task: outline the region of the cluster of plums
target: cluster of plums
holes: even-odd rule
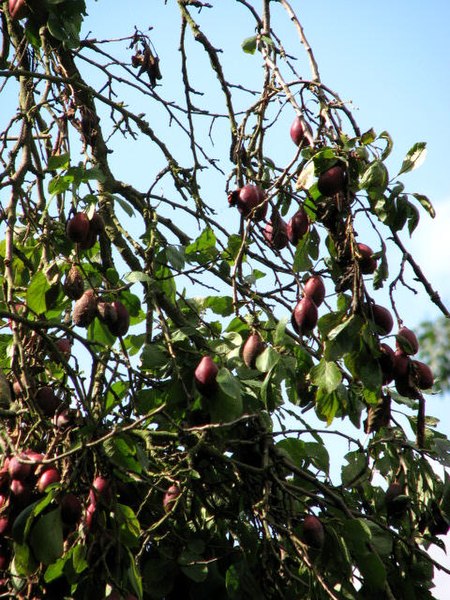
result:
[[[108,507],[111,505],[113,498],[112,492],[109,480],[102,476],[97,476],[93,481],[92,485],[89,492],[88,503],[86,509],[86,513],[85,522],[88,530],[91,531],[95,526],[99,507]]]
[[[71,242],[77,244],[79,249],[84,250],[88,250],[94,246],[98,237],[104,230],[104,223],[102,218],[95,210],[90,219],[85,212],[77,212],[73,214],[66,224],[66,235]]]
[[[35,389],[33,387],[30,393],[35,406],[39,409],[43,416],[51,419],[55,427],[59,430],[63,430],[74,423],[75,417],[75,410],[68,407],[66,403],[58,397],[53,388],[48,385],[41,385]],[[22,380],[16,379],[12,386],[13,395],[17,399],[22,399],[24,394],[25,384]]]
[[[64,291],[67,297],[75,301],[72,317],[73,322],[76,326],[88,328],[97,316],[107,327],[113,336],[124,336],[129,329],[130,319],[128,309],[119,301],[108,302],[99,299],[92,288],[85,290],[84,279],[80,270],[76,265],[72,265],[67,273],[63,286]],[[89,249],[95,244],[97,237],[104,229],[104,224],[100,215],[95,210],[90,219],[85,212],[75,212],[66,223],[66,235],[71,242],[76,243],[79,249]]]
[[[287,223],[281,217],[278,213],[274,213],[271,220],[266,224],[262,234],[267,242],[273,249],[280,250],[287,246],[289,242],[296,246],[301,238],[305,235],[309,228],[309,219],[306,212],[303,207],[300,207]],[[242,187],[230,193],[228,199],[230,206],[236,206],[239,212],[246,218],[250,218],[256,222],[264,220],[267,214],[268,205],[266,196],[264,192],[259,186],[252,184],[247,184]]]
[[[121,301],[117,301],[109,302],[99,299],[92,289],[84,290],[84,281],[78,266],[72,265],[67,274],[63,286],[65,294],[72,300],[75,300],[72,316],[73,323],[77,326],[87,328],[94,320],[97,317],[103,322],[114,336],[123,336],[127,333],[130,323],[130,318],[128,310]]]
[[[45,493],[50,485],[61,481],[61,475],[59,469],[52,465],[43,463],[44,457],[41,453],[30,450],[24,450],[20,454],[5,458],[0,471],[0,570],[7,568],[9,560],[9,539],[14,533],[14,521],[21,512]],[[102,476],[96,476],[90,488],[83,521],[87,531],[95,530],[98,509],[103,507],[107,508],[111,505],[113,496],[109,480]],[[70,492],[66,493],[61,492],[55,498],[58,503],[65,532],[70,533],[81,521],[83,514],[83,504],[78,496]]]
[[[413,331],[406,327],[401,327],[396,335],[396,347],[395,351],[388,345],[383,342],[380,346],[380,353],[379,362],[383,378],[383,385],[386,385],[394,381],[397,392],[404,397],[417,398],[418,390],[426,390],[432,388],[434,381],[434,377],[432,371],[429,366],[422,362],[411,358],[419,349],[419,344],[416,336]]]
[[[5,458],[0,469],[0,570],[6,569],[9,563],[10,552],[9,539],[15,520],[21,511],[45,493],[48,487],[52,484],[60,481],[61,477],[59,470],[53,465],[43,463],[44,456],[32,450],[25,450],[18,454]],[[81,517],[81,503],[71,494],[61,495],[59,500],[62,520],[67,527],[72,527]]]
[[[433,374],[427,365],[410,357],[417,353],[419,346],[415,333],[403,326],[396,335],[396,351],[392,350],[386,343],[380,344],[380,354],[378,359],[382,373],[384,386],[394,380],[397,391],[403,396],[415,398],[418,390],[431,388],[433,384]],[[318,319],[318,308],[325,299],[326,289],[321,275],[311,275],[304,284],[302,294],[291,315],[292,327],[298,335],[307,335],[316,327]],[[309,229],[309,218],[301,206],[287,224],[276,212],[264,228],[263,235],[269,245],[278,250],[284,249],[290,241],[295,246]],[[228,194],[229,206],[235,206],[243,216],[256,222],[264,220],[267,214],[267,199],[262,189],[256,185],[248,184]],[[198,390],[206,396],[212,395],[217,389],[218,366],[209,355],[204,355],[195,369],[194,378]],[[347,174],[343,164],[336,164],[319,175],[317,184],[320,194],[328,197],[345,191],[347,183]],[[371,303],[364,306],[364,311],[371,320],[377,333],[383,336],[389,335],[394,327],[393,317],[385,307]],[[324,529],[319,517],[308,515],[303,519],[302,534],[304,543],[315,548],[322,548],[324,541]],[[242,348],[242,360],[248,368],[255,369],[258,356],[265,350],[265,344],[258,332],[254,331],[248,337]],[[353,254],[360,273],[364,275],[373,274],[377,267],[377,261],[371,248],[367,244],[356,242]],[[389,515],[405,509],[405,498],[398,483],[393,483],[386,493],[386,503]],[[296,145],[301,145],[304,140],[305,129],[300,118],[296,118],[291,127],[290,135]],[[178,486],[171,486],[164,496],[164,506],[171,506],[179,493]]]

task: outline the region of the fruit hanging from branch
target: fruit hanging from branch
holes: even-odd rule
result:
[[[8,0],[8,9],[12,20],[20,20],[30,15],[30,11],[25,0]]]
[[[217,389],[218,385],[216,379],[219,368],[209,355],[205,355],[200,361],[195,370],[194,375],[195,382],[198,389],[204,396],[211,396]]]
[[[309,219],[306,212],[303,207],[300,207],[296,213],[290,219],[287,224],[287,235],[289,240],[292,245],[297,246],[298,242],[305,236],[309,228]]]
[[[421,361],[416,360],[412,360],[411,363],[412,376],[416,384],[419,389],[423,390],[432,389],[434,382],[434,376],[432,371],[430,367],[426,364]]]
[[[256,222],[263,220],[266,216],[268,207],[265,193],[259,186],[252,184],[247,184],[242,187],[230,193],[228,197],[229,206],[234,207],[235,205],[244,218],[249,218]]]
[[[97,297],[92,289],[88,289],[83,294],[76,302],[73,309],[72,318],[75,325],[81,327],[88,327],[94,319],[97,313]]]
[[[255,333],[250,334],[247,339],[242,348],[242,356],[244,363],[248,368],[255,369],[257,357],[263,352],[266,346],[258,332],[253,332]]]
[[[86,243],[89,237],[90,226],[90,222],[88,217],[86,213],[82,212],[76,212],[68,221],[66,227],[66,234],[69,240],[74,243]]]
[[[296,146],[300,146],[303,142],[305,138],[305,129],[303,125],[302,120],[297,116],[292,123],[290,129],[290,136],[292,140]]]
[[[317,307],[312,298],[308,296],[304,296],[297,304],[295,307],[291,317],[291,322],[294,329],[299,335],[306,335],[312,332],[312,330],[316,327],[318,319],[318,312]]]
[[[166,512],[168,512],[172,510],[177,500],[181,493],[180,487],[177,483],[173,483],[165,492],[163,498],[163,507]]]
[[[331,167],[319,175],[317,185],[320,193],[324,196],[330,197],[345,191],[347,184],[347,173],[345,169],[340,163]]]
[[[414,332],[410,329],[406,327],[401,327],[396,335],[396,345],[397,349],[405,354],[410,355],[415,355],[419,349],[419,345],[418,340]]]
[[[382,306],[376,304],[372,304],[369,308],[369,314],[375,324],[378,331],[381,335],[388,335],[392,331],[394,324],[393,318],[389,310]]]
[[[272,218],[266,225],[263,231],[263,235],[268,245],[277,250],[281,250],[288,245],[288,240],[287,225],[277,212],[272,213]]]
[[[322,277],[318,275],[312,275],[306,282],[303,289],[303,295],[313,300],[316,307],[319,307],[323,302],[325,298],[326,290]]]
[[[358,260],[361,273],[364,274],[373,274],[377,267],[377,262],[373,255],[373,250],[367,245],[363,243],[357,243]]]
[[[316,549],[320,549],[323,547],[325,540],[325,533],[324,528],[319,518],[313,515],[307,515],[304,519],[302,529],[302,538],[304,542],[309,546]]]

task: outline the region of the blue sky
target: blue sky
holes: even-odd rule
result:
[[[428,154],[425,162],[419,169],[402,177],[408,191],[425,194],[431,199],[438,213],[434,221],[422,210],[420,224],[410,241],[405,233],[403,239],[445,302],[450,306],[450,266],[448,244],[450,217],[450,166],[449,162],[450,116],[449,104],[450,90],[450,3],[446,0],[411,0],[364,2],[358,0],[322,1],[311,0],[299,2],[292,0],[319,65],[322,81],[337,92],[344,101],[351,102],[355,117],[363,131],[372,127],[379,133],[386,129],[394,140],[394,149],[388,164],[392,175],[398,170],[407,151],[417,141],[427,141]],[[126,3],[100,1],[89,3],[86,26],[98,38],[122,37],[132,33],[134,25],[143,31],[153,25],[151,37],[160,56],[163,78],[160,93],[168,97],[177,93],[179,30],[176,1],[151,0],[130,0]],[[227,78],[242,77],[248,85],[259,80],[261,73],[258,57],[243,54],[239,42],[254,33],[244,18],[244,9],[235,12],[236,4],[233,0],[209,0],[215,11],[203,10],[199,20],[210,30],[215,47],[228,48],[221,56]],[[136,145],[124,144],[112,159],[124,175],[132,178],[137,186],[144,189],[148,162],[154,158],[152,153]],[[415,296],[405,291],[399,292],[398,301],[407,326],[413,327],[423,320],[436,317],[440,314],[423,295]],[[441,419],[441,429],[450,435],[449,398],[431,397],[428,401],[429,412]],[[299,64],[309,78],[305,56],[293,29],[283,28],[283,40],[291,53],[299,55]],[[224,183],[216,180],[214,194],[220,219],[232,219],[225,203]],[[206,65],[200,58],[192,79],[201,83]],[[438,576],[436,598],[445,599],[445,579]],[[164,117],[148,114],[152,126],[164,126]],[[281,9],[274,4],[274,24],[277,29]],[[175,130],[167,129],[168,139],[177,139]],[[218,152],[221,144],[217,133],[216,143]],[[255,0],[252,4],[258,9],[262,3]],[[147,112],[144,103],[140,110]]]

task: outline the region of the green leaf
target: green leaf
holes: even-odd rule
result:
[[[116,337],[112,335],[107,326],[103,323],[97,318],[91,323],[88,329],[88,340],[95,343],[104,345],[106,347],[111,347],[115,343]]]
[[[328,474],[329,470],[329,455],[323,443],[311,442],[304,442],[304,450],[307,456],[315,467],[327,474]]]
[[[403,162],[400,170],[398,175],[411,171],[417,168],[422,165],[425,160],[427,151],[426,148],[426,142],[418,142],[409,150]]]
[[[319,418],[326,420],[327,424],[330,425],[336,415],[341,407],[341,403],[340,401],[339,394],[335,392],[329,393],[322,388],[317,391],[316,396],[316,411]]]
[[[369,350],[364,349],[358,352],[356,351],[345,356],[345,364],[354,378],[362,380],[361,381],[369,390],[379,392],[381,387],[382,379],[381,370],[377,359],[374,359]]]
[[[154,275],[156,284],[159,288],[167,297],[167,298],[173,302],[175,302],[176,288],[175,279],[173,274],[169,268],[164,264],[160,264],[155,271]],[[159,260],[166,260],[160,256],[162,255],[158,255]]]
[[[256,358],[256,367],[260,372],[266,373],[273,369],[274,366],[278,363],[282,356],[275,350],[269,346]]]
[[[286,333],[286,328],[288,321],[288,317],[284,317],[278,321],[273,334],[273,341],[274,345],[291,345],[292,341],[290,337]]]
[[[156,369],[161,368],[167,365],[169,358],[166,348],[162,345],[155,343],[149,343],[151,344],[146,344],[143,348],[141,356],[141,363],[142,369],[147,370],[152,370]]]
[[[309,232],[309,240],[308,251],[309,255],[312,259],[316,261],[319,257],[320,237],[316,228],[312,227]]]
[[[63,193],[69,189],[73,182],[73,176],[69,175],[57,175],[55,178],[51,179],[48,185],[48,190],[49,194],[54,195]]]
[[[67,169],[70,165],[70,155],[68,152],[63,154],[50,156],[48,160],[47,166],[50,171],[60,169]]]
[[[139,546],[139,538],[141,531],[139,521],[131,508],[122,504],[116,504],[115,513],[119,530],[120,541],[126,546],[130,548],[135,548]]]
[[[227,570],[225,578],[225,584],[228,596],[233,599],[240,597],[238,596],[240,585],[240,575],[235,565],[233,563]]]
[[[379,557],[373,553],[366,553],[364,554],[357,554],[355,558],[359,570],[364,578],[364,582],[368,588],[375,591],[377,590],[381,593],[384,592],[387,574],[383,563]]]
[[[393,548],[393,539],[390,533],[372,521],[366,520],[364,519],[363,521],[370,531],[371,537],[371,544],[379,555],[384,559],[388,559],[392,552]]]
[[[216,237],[213,230],[209,227],[206,227],[195,241],[186,247],[185,251],[186,257],[193,258],[199,261],[217,256],[216,241]]]
[[[371,129],[361,135],[361,143],[365,145],[371,144],[376,138],[376,134],[372,127]]]
[[[229,263],[233,264],[242,246],[243,242],[242,237],[236,234],[231,234],[228,238],[228,242],[226,250],[223,251],[223,256]],[[245,263],[245,253],[243,259]]]
[[[381,156],[381,160],[384,161],[390,155],[393,148],[393,141],[391,137],[387,131],[383,131],[378,137],[378,139],[382,139],[386,141],[386,147],[382,153]]]
[[[205,308],[209,308],[216,314],[223,316],[228,316],[232,314],[234,310],[232,298],[228,296],[210,296],[205,299]]]
[[[34,274],[27,289],[26,297],[28,308],[38,314],[43,314],[46,310],[46,293],[51,287],[43,271],[39,271]]]
[[[315,170],[316,177],[318,176],[323,172],[334,165],[339,160],[339,156],[338,156],[333,148],[329,147],[325,147],[320,150],[314,154],[313,159]]]
[[[125,280],[131,283],[142,282],[149,283],[153,282],[151,278],[148,274],[141,271],[133,271],[125,275]]]
[[[312,383],[316,385],[327,393],[331,393],[339,386],[342,381],[342,374],[336,363],[327,361],[323,358],[317,365],[312,368],[310,375]]]
[[[181,570],[188,578],[197,583],[200,583],[205,581],[208,575],[208,567],[206,563],[198,563],[190,565],[181,566]]]
[[[128,578],[139,600],[143,600],[143,590],[142,579],[138,565],[136,560],[132,553],[129,550],[129,559],[128,561],[130,565],[128,569]]]
[[[360,180],[360,189],[365,189],[369,192],[383,193],[387,186],[389,181],[389,177],[387,169],[383,162],[375,159],[367,168]]]
[[[417,208],[409,202],[407,202],[407,209],[408,229],[410,236],[416,228],[419,222],[420,218],[419,212]]]
[[[245,39],[244,40],[241,45],[242,49],[245,53],[251,54],[253,55],[254,54],[256,50],[257,41],[257,37],[256,35]]]
[[[65,555],[57,560],[52,564],[48,566],[44,574],[44,581],[48,583],[57,579],[63,575],[64,569],[67,562],[71,557],[70,553],[66,553]]]
[[[434,208],[431,202],[428,198],[427,196],[421,194],[415,193],[411,195],[418,201],[433,219],[436,215],[436,213]]]
[[[46,565],[51,564],[63,554],[64,548],[64,543],[60,510],[61,509],[57,508],[41,516],[33,527],[30,533],[30,544],[36,559]]]
[[[19,513],[19,515],[15,518],[12,529],[12,536],[15,542],[21,544],[26,541],[34,518],[44,510],[52,500],[52,495],[48,494],[44,498],[29,505]]]
[[[231,373],[226,367],[220,368],[216,378],[216,380],[220,387],[223,392],[230,397],[237,400],[241,400],[241,388],[239,379],[231,374]]]
[[[347,319],[329,332],[325,350],[325,358],[330,361],[336,360],[341,357],[350,352],[359,344],[359,334],[363,324],[362,318],[356,315],[353,315]]]
[[[62,557],[58,559],[52,564],[48,566],[45,572],[44,577],[45,582],[50,582],[60,577],[65,571],[67,574],[67,565],[69,565],[73,572],[78,575],[88,568],[88,563],[86,560],[86,547],[79,543],[67,551]]]
[[[185,263],[185,259],[184,252],[177,247],[172,245],[168,245],[165,249],[168,261],[173,268],[180,271],[184,268]]]
[[[241,416],[243,412],[243,404],[240,392],[240,385],[239,388],[239,395],[235,396],[232,396],[222,390],[222,388],[219,383],[219,391],[211,398],[203,400],[211,416],[211,421],[215,423],[220,423],[229,422]],[[230,392],[235,389],[235,384],[228,385],[229,382],[228,377],[225,386],[228,392]],[[220,371],[219,370],[218,376],[219,378]]]
[[[313,184],[315,179],[315,171],[314,162],[309,160],[302,169],[298,177],[296,184],[296,189],[304,189],[308,190]]]
[[[348,464],[341,467],[341,475],[342,485],[345,487],[353,487],[359,485],[363,479],[367,479],[367,461],[365,455],[358,451],[354,451],[346,454],[345,458]]]
[[[117,202],[124,212],[130,217],[134,217],[135,213],[132,207],[131,207],[129,203],[122,198],[118,196],[113,196],[115,202]]]
[[[309,246],[310,236],[309,231],[304,237],[300,239],[297,245],[294,256],[293,267],[293,272],[302,272],[311,269],[312,265],[311,260],[309,256]]]
[[[13,546],[13,552],[14,556],[12,573],[23,577],[27,577],[33,573],[37,570],[38,566],[28,545],[24,544],[14,543]]]
[[[268,45],[273,47],[274,46],[274,42],[273,41],[270,37],[266,35],[262,35],[260,38],[262,42],[266,43]]]
[[[434,458],[441,464],[446,467],[450,467],[450,441],[446,438],[434,438],[433,449],[435,453]],[[448,514],[450,518],[450,490],[449,493],[449,510]]]
[[[358,518],[346,520],[343,526],[343,532],[346,543],[352,549],[355,554],[364,554],[368,552],[368,545],[371,540],[371,531],[364,519]]]
[[[305,443],[301,440],[293,438],[287,438],[280,441],[276,444],[277,448],[280,449],[287,454],[291,462],[297,466],[301,466],[304,460],[308,455],[305,449]]]
[[[142,471],[142,465],[136,457],[136,444],[137,442],[125,434],[122,434],[113,438],[109,438],[103,442],[103,446],[104,450],[110,461],[119,467],[140,475]]]

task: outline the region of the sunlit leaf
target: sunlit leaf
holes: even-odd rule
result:
[[[427,151],[426,146],[426,142],[417,142],[408,152],[403,162],[398,175],[411,171],[417,168],[422,165],[425,160]]]
[[[434,208],[431,202],[428,198],[428,197],[422,194],[414,193],[411,195],[417,200],[418,200],[422,207],[427,211],[429,215],[433,218],[437,215]]]
[[[257,36],[252,36],[248,38],[247,38],[242,42],[241,46],[243,51],[249,54],[254,54],[256,50],[257,38]]]
[[[319,364],[312,368],[310,374],[312,383],[323,389],[328,393],[333,392],[340,384],[342,380],[342,375],[341,371],[335,362],[330,362],[323,359],[319,363]]]

